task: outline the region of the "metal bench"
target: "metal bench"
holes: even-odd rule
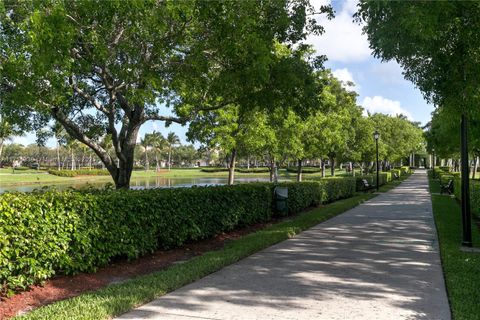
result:
[[[363,179],[361,180],[362,184],[363,188],[362,188],[365,192],[371,189],[375,188],[375,185],[368,184],[370,183],[365,179]]]
[[[440,185],[441,191],[440,189],[440,194],[443,194],[445,192],[449,194],[450,196],[453,192],[453,180],[451,179],[446,183],[448,184]]]

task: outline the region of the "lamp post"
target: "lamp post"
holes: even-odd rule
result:
[[[432,148],[432,165],[433,179],[435,179],[435,150],[436,149]]]
[[[376,144],[376,187],[377,193],[379,190],[379,161],[378,144],[378,140],[380,135],[378,131],[376,129],[374,133],[374,135],[373,133]]]

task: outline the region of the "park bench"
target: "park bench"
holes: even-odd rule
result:
[[[365,192],[371,189],[375,188],[375,185],[373,185],[369,184],[369,183],[366,179],[362,179],[361,181],[362,183],[363,191],[365,191]]]
[[[395,180],[399,180],[400,179],[399,175],[395,172],[393,173],[393,177]]]
[[[440,194],[443,194],[445,192],[449,194],[449,195],[452,194],[453,190],[453,181],[451,178],[447,183],[443,185],[442,184],[440,185],[441,191],[440,189]]]

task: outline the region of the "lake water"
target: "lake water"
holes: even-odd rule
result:
[[[175,178],[153,177],[146,178],[132,178],[131,183],[131,189],[163,188],[190,187],[194,185],[199,186],[203,186],[222,185],[227,184],[227,178],[200,177],[198,178]],[[50,186],[54,187],[58,190],[64,190],[70,188],[83,188],[90,185],[96,188],[102,188],[109,182],[101,181],[96,181],[93,177],[91,181],[77,181],[69,183],[60,183],[34,184],[11,186],[2,186],[0,183],[0,193],[11,191],[30,192],[36,189],[40,189],[45,186]],[[249,178],[243,178],[235,179],[235,183],[264,182],[269,182],[268,178],[253,177]]]

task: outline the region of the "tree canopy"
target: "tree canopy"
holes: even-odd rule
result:
[[[304,59],[307,48],[302,42],[308,33],[323,31],[309,14],[314,11],[307,0],[227,1],[122,1],[118,0],[106,1],[22,1],[4,0],[0,6],[0,30],[1,94],[2,108],[6,115],[30,128],[40,128],[53,119],[60,123],[70,135],[92,149],[106,166],[118,188],[128,187],[133,164],[133,156],[139,128],[146,122],[156,120],[183,123],[200,110],[215,110],[234,103],[244,108],[261,107],[278,98],[299,99],[311,95],[311,91],[306,90],[311,69],[322,64],[322,58]],[[295,48],[291,54],[280,56],[275,53],[279,43]],[[105,149],[101,142],[106,134],[111,140],[113,152]],[[331,7],[322,7],[319,12],[331,15]]]

